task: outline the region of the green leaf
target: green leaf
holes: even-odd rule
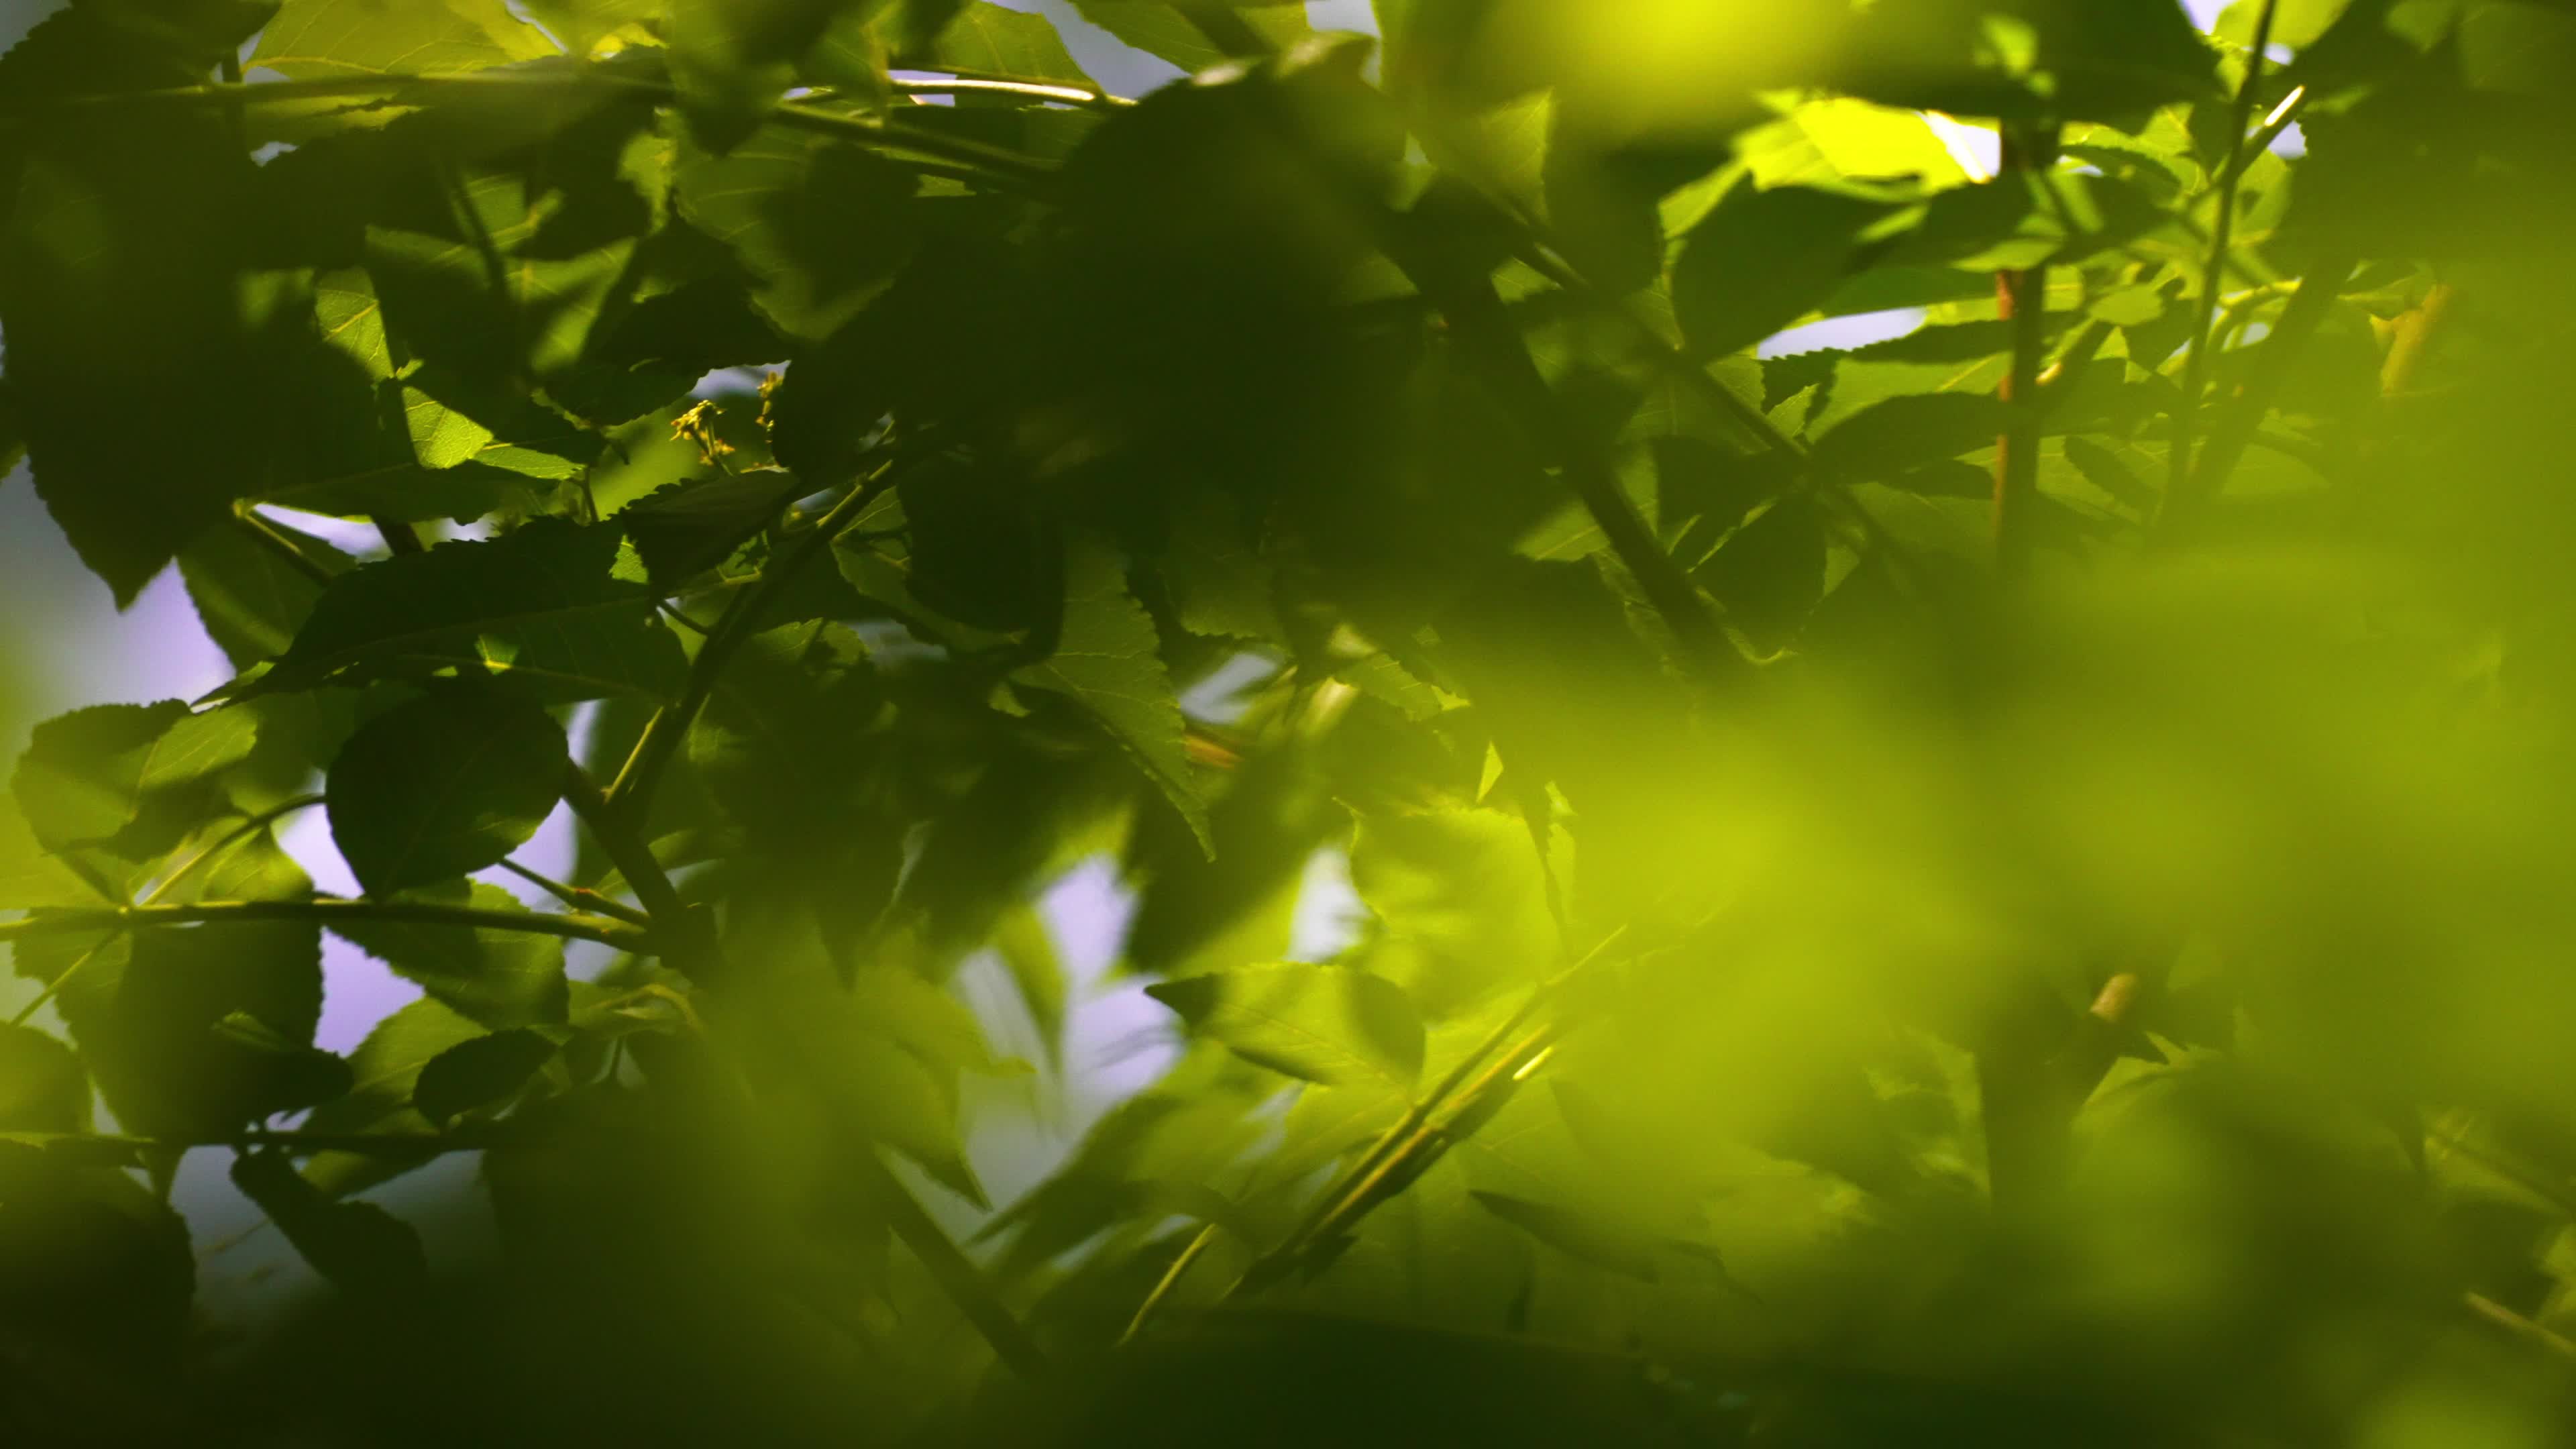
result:
[[[2072,436],[2063,439],[2063,456],[2086,481],[2142,517],[2153,516],[2161,497],[2161,489],[2141,478],[2113,449],[2087,438]]]
[[[694,134],[711,149],[720,152],[742,143],[777,102],[793,77],[793,62],[813,47],[843,12],[866,13],[882,0],[670,0],[667,30],[672,76]]]
[[[114,940],[74,936],[65,941],[98,949],[63,986],[57,1001],[111,1111],[128,1131],[185,1139],[223,1136],[267,1115],[309,1105],[341,1080],[324,1081],[307,1047],[319,1018],[322,992],[319,929],[307,921],[255,921],[148,929]],[[256,1024],[226,1022],[238,1013]]]
[[[1860,232],[1892,211],[1888,204],[1836,191],[1792,186],[1759,191],[1748,182],[1739,185],[1688,235],[1673,265],[1672,291],[1675,314],[1693,351],[1704,357],[1734,352],[1785,328],[1831,296],[1853,265]]]
[[[1587,1215],[1494,1192],[1471,1190],[1470,1195],[1483,1208],[1545,1243],[1581,1261],[1649,1283],[1659,1281],[1655,1239]]]
[[[44,1374],[14,1373],[11,1407],[16,1426],[36,1425],[46,1439],[52,1425],[81,1425],[74,1438],[149,1439],[168,1430],[171,1420],[135,1409],[104,1385],[128,1386],[146,1395],[181,1393],[197,1267],[186,1222],[143,1183],[98,1161],[86,1145],[79,1155],[12,1146],[0,1160],[0,1189],[9,1206],[0,1216],[0,1327],[20,1354],[39,1354],[50,1367]],[[86,1391],[50,1382],[59,1373]]]
[[[1168,61],[1189,73],[1203,71],[1231,58],[1189,19],[1181,6],[1159,0],[1072,0],[1080,15],[1126,44]],[[1312,33],[1300,6],[1271,5],[1233,12],[1271,42],[1283,48]]]
[[[447,405],[466,405],[458,386],[480,391],[476,405],[498,409],[533,382],[556,389],[581,380],[595,332],[630,300],[646,234],[655,229],[667,180],[668,145],[652,134],[652,111],[632,101],[611,100],[520,147],[463,168],[394,144],[408,135],[331,156],[338,169],[322,173],[321,186],[376,186],[381,195],[363,210],[362,252],[388,335],[407,353],[433,365],[448,383]]]
[[[524,0],[526,11],[562,42],[567,52],[576,57],[588,56],[601,39],[627,26],[643,24],[659,18],[667,8],[667,0]]]
[[[273,70],[294,80],[399,74],[450,75],[557,54],[543,34],[513,17],[501,0],[420,0],[392,6],[380,0],[285,0],[263,30],[248,66]]]
[[[321,683],[424,675],[439,671],[491,676],[557,702],[621,694],[675,698],[685,678],[687,664],[676,639],[655,621],[652,591],[614,575],[621,531],[613,526],[580,527],[542,518],[492,542],[458,542],[360,567],[334,581],[275,668],[259,680],[235,685],[237,692],[308,688]]]
[[[1972,0],[1916,0],[1904,6],[1873,6],[1864,13],[1836,73],[1818,78],[1835,88],[1890,105],[1969,115],[2117,121],[2141,116],[2160,105],[2210,94],[2216,58],[2176,0],[2022,0],[2008,7]]]
[[[2011,408],[2000,399],[1988,394],[1943,393],[1895,396],[1881,400],[1838,422],[1816,439],[1810,453],[1810,464],[1821,473],[1853,480],[1894,481],[1903,471],[1991,446],[2007,424]]]
[[[494,865],[531,837],[561,796],[568,760],[563,729],[542,707],[487,688],[441,688],[368,721],[346,742],[327,774],[326,797],[333,838],[353,872],[371,895],[381,895]]]
[[[257,741],[258,720],[249,711],[225,708],[195,714],[181,701],[165,700],[153,705],[96,705],[38,724],[11,781],[16,800],[37,841],[52,852],[96,845],[138,861],[165,853],[213,810],[202,785],[248,756]]]
[[[1554,928],[1548,914],[1546,884],[1525,822],[1501,811],[1455,809],[1417,814],[1372,813],[1364,816],[1352,851],[1351,878],[1362,901],[1383,924],[1383,939],[1370,953],[1372,967],[1400,983],[1433,1019],[1446,1018],[1508,986],[1534,982],[1548,960]]]
[[[107,5],[77,5],[45,20],[0,62],[0,105],[18,116],[0,150],[8,202],[0,215],[0,328],[7,334],[6,379],[39,494],[85,564],[107,583],[121,608],[190,540],[218,523],[265,471],[266,452],[243,426],[276,406],[262,340],[242,300],[257,171],[217,111],[185,107],[81,106],[66,120],[46,119],[80,98],[203,84],[213,62],[258,25],[256,7],[218,7],[202,15],[225,22],[208,31],[128,25]]]
[[[666,589],[720,564],[776,518],[785,505],[808,490],[803,484],[774,469],[717,475],[664,487],[620,511],[617,521],[631,539],[652,583]]]
[[[75,1133],[86,1129],[90,1121],[89,1083],[83,1066],[68,1045],[31,1027],[0,1024],[0,1132]]]
[[[447,1049],[423,1067],[414,1086],[413,1107],[430,1122],[443,1128],[463,1113],[503,1101],[516,1093],[556,1055],[557,1044],[532,1030],[516,1029],[475,1038]]]
[[[243,527],[218,527],[202,534],[178,554],[178,566],[201,623],[237,670],[284,653],[321,595],[323,586],[292,566]],[[325,573],[337,576],[354,565],[348,555],[324,541],[274,523],[268,525]]]
[[[417,460],[428,470],[448,470],[470,462],[540,480],[559,481],[579,477],[600,451],[599,439],[590,430],[526,398],[502,394],[478,399],[464,381],[421,369],[405,378],[398,388]]]
[[[1068,992],[1067,975],[1045,921],[1032,909],[1024,907],[1005,912],[992,933],[992,946],[1001,959],[1038,1034],[1042,1048],[1050,1064],[1060,1065]]]
[[[685,145],[675,175],[675,196],[682,215],[698,230],[729,248],[752,278],[755,305],[788,337],[817,342],[859,314],[888,285],[922,241],[913,174],[839,138],[770,127],[723,154]]]
[[[564,1022],[568,1014],[568,986],[563,969],[564,945],[560,939],[532,932],[492,928],[351,919],[333,921],[331,928],[459,1014],[494,1030]],[[482,883],[452,880],[399,893],[395,899],[467,906],[483,911],[514,912],[522,909],[506,889]]]
[[[2353,0],[2237,0],[2220,13],[2213,31],[2219,38],[2241,47],[2250,46],[2259,15],[2268,8],[2273,14],[2270,43],[2303,50],[2328,32],[2351,4]]]
[[[1725,607],[1729,619],[1763,647],[1777,647],[1804,622],[1823,596],[1828,551],[1823,520],[1811,500],[1799,497],[1781,499],[1730,535],[1711,558],[1692,573]]]
[[[276,1103],[260,1115],[306,1107],[345,1095],[354,1082],[347,1062],[335,1054],[284,1037],[247,1011],[232,1011],[216,1022],[211,1031],[225,1049],[256,1065],[267,1101]]]
[[[413,1002],[381,1020],[349,1058],[355,1084],[348,1095],[317,1107],[304,1124],[307,1131],[332,1134],[423,1134],[433,1128],[412,1106],[417,1079],[427,1063],[455,1045],[485,1035],[485,1028],[432,997]],[[324,1192],[337,1196],[385,1181],[428,1159],[397,1154],[326,1152],[311,1158],[304,1175]]]
[[[1041,15],[1013,10],[987,0],[968,0],[928,44],[898,48],[894,61],[899,68],[932,71],[985,71],[1088,88],[1096,85],[1066,49],[1054,25]]]
[[[2141,326],[2163,316],[2167,300],[2157,287],[2140,284],[2117,289],[2095,300],[2086,307],[2088,316],[2105,323],[2125,327]]]
[[[229,1174],[234,1184],[263,1211],[318,1273],[346,1291],[375,1294],[417,1291],[427,1277],[426,1257],[416,1231],[373,1204],[335,1201],[299,1174],[284,1154],[262,1152],[237,1155]]]
[[[1179,1013],[1193,1031],[1212,1037],[1246,1060],[1303,1080],[1327,1084],[1376,1078],[1408,1089],[1419,1076],[1424,1054],[1424,1028],[1408,996],[1393,983],[1368,973],[1339,967],[1289,963],[1210,973],[1154,984],[1147,993]]]
[[[52,906],[95,906],[103,900],[101,894],[70,863],[42,847],[14,800],[0,812],[0,910],[31,909]]]
[[[1028,687],[1064,694],[1088,710],[1189,823],[1204,850],[1213,850],[1205,805],[1183,745],[1183,721],[1151,617],[1128,591],[1117,556],[1097,544],[1075,540],[1067,544],[1064,621],[1055,652],[1048,659],[1013,672],[1013,680]]]
[[[826,1040],[833,1054],[826,1069],[825,1087],[869,1138],[895,1148],[916,1162],[935,1180],[980,1208],[990,1209],[989,1198],[965,1155],[958,1129],[953,1081],[892,1039],[867,1030],[841,1031]]]

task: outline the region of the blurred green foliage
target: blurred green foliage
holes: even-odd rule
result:
[[[1084,17],[1193,75],[1138,100],[1101,92],[1044,18],[975,0],[74,1],[0,59],[0,446],[121,606],[172,563],[239,678],[202,700],[98,705],[37,725],[0,814],[0,904],[23,1009],[0,1032],[0,1424],[10,1443],[1746,1444],[2100,1444],[2512,1449],[2576,1441],[2575,889],[2576,573],[2554,395],[2576,328],[2576,13],[2547,0],[2242,0],[2206,35],[2170,0],[1378,0],[1379,39],[1311,33],[1299,5],[1081,0]],[[1070,866],[1108,854],[1138,897],[1120,952],[1180,1051],[1029,1191],[996,1203],[970,1144],[979,1078],[1059,1074],[1069,978],[1031,902]],[[208,1150],[332,1289],[244,1342],[203,1322],[170,1180],[188,1150]],[[450,1152],[479,1153],[498,1256],[448,1263],[364,1191]],[[314,1047],[326,930],[424,989],[346,1057]],[[555,913],[481,882],[563,801],[585,833]],[[1284,960],[1317,853],[1345,857],[1367,924],[1332,960]],[[1004,1058],[956,978],[991,951],[1038,1031],[1042,1068]],[[281,821],[317,805],[366,895],[327,898],[276,843]],[[1901,307],[1924,321],[1894,341],[1759,358],[1783,328]],[[1183,695],[1249,655],[1264,667],[1239,718],[1187,715]],[[385,550],[355,557],[306,531],[314,514],[375,525]],[[772,368],[758,395],[693,396],[707,371]]]

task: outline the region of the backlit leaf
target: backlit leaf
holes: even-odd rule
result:
[[[318,1273],[347,1291],[388,1294],[418,1287],[427,1275],[426,1258],[416,1232],[372,1203],[335,1201],[296,1172],[291,1160],[278,1153],[247,1153],[236,1156],[230,1171],[231,1181],[266,1214]]]
[[[342,919],[332,922],[332,932],[350,940],[456,1012],[496,1031],[566,1020],[569,989],[563,971],[564,944],[560,939],[534,932],[423,923]],[[489,884],[454,880],[401,892],[399,899],[465,905],[484,911],[509,912],[522,909],[507,891]]]
[[[1192,1030],[1210,1036],[1249,1061],[1307,1081],[1334,1083],[1375,1078],[1408,1087],[1420,1073],[1424,1050],[1422,1024],[1404,991],[1380,977],[1347,968],[1291,963],[1216,972],[1156,983],[1147,992],[1179,1014]]]
[[[1575,1212],[1498,1193],[1475,1190],[1470,1195],[1482,1207],[1534,1237],[1584,1262],[1652,1284],[1659,1278],[1653,1241],[1645,1236]]]
[[[135,860],[163,853],[209,812],[201,785],[249,755],[257,739],[257,718],[248,711],[225,708],[194,714],[181,701],[167,700],[156,704],[95,706],[39,724],[11,782],[15,798],[37,840],[50,850],[102,845]]]
[[[1205,807],[1182,742],[1183,721],[1151,618],[1129,592],[1117,557],[1097,544],[1076,541],[1067,546],[1064,621],[1056,650],[1048,659],[1015,672],[1013,679],[1026,686],[1067,695],[1089,711],[1188,822],[1204,849],[1212,849]]]
[[[513,17],[501,0],[418,0],[414,3],[388,4],[381,0],[285,0],[261,32],[259,44],[247,63],[296,79],[401,74],[455,74],[557,53],[540,32]]]
[[[485,1028],[430,997],[404,1006],[380,1021],[348,1059],[356,1082],[349,1095],[317,1107],[304,1126],[317,1133],[430,1133],[433,1127],[411,1106],[418,1076],[427,1063],[459,1043],[486,1035]],[[318,1188],[335,1195],[355,1191],[418,1166],[426,1157],[389,1153],[325,1152],[312,1157],[304,1173]]]

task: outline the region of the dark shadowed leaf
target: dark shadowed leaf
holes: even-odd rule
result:
[[[372,1203],[335,1201],[301,1175],[284,1154],[262,1152],[237,1155],[229,1173],[235,1185],[257,1204],[319,1274],[348,1292],[382,1294],[417,1288],[427,1273],[427,1261],[416,1231]]]
[[[245,527],[211,528],[179,552],[178,565],[201,622],[237,670],[284,653],[321,595],[323,586],[289,563]],[[353,566],[349,557],[327,542],[273,523],[276,533],[323,572],[336,575]]]
[[[730,249],[753,279],[755,304],[786,336],[817,342],[857,315],[907,261],[921,237],[913,203],[914,175],[838,138],[771,127],[721,155],[684,149],[676,174],[675,193],[682,213],[695,228]]]
[[[1852,265],[1859,232],[1892,210],[1887,203],[1803,186],[1757,190],[1747,181],[1739,184],[1685,240],[1673,267],[1673,306],[1691,348],[1701,355],[1718,355],[1746,347],[1790,325],[1831,295]]]
[[[1911,469],[1993,445],[2009,418],[2010,407],[1992,395],[1968,393],[1891,396],[1848,417],[1816,439],[1810,455],[1813,466],[1822,472],[1851,479],[1889,480]]]
[[[84,1069],[68,1045],[40,1031],[21,1025],[0,1025],[0,1131],[68,1133],[84,1130],[90,1121],[89,1085]]]
[[[334,841],[369,894],[379,895],[460,875],[495,864],[531,837],[561,796],[568,761],[563,730],[543,708],[487,688],[441,688],[372,719],[352,735],[330,767],[325,790]]]
[[[556,1043],[535,1032],[519,1028],[476,1038],[450,1048],[424,1065],[414,1087],[413,1106],[423,1117],[441,1128],[463,1113],[501,1101],[513,1095],[556,1055]]]
[[[310,1105],[343,1079],[324,1080],[308,1047],[321,1010],[320,931],[308,921],[255,921],[147,930],[103,946],[100,938],[70,938],[99,948],[68,979],[57,1000],[106,1103],[127,1130],[181,1139],[223,1136],[269,1114]]]
[[[39,494],[85,564],[108,583],[120,608],[185,544],[221,521],[232,499],[250,492],[267,462],[257,446],[208,446],[213,438],[240,440],[243,419],[264,410],[261,350],[239,303],[255,169],[213,110],[94,107],[53,121],[13,120],[0,160],[11,195],[0,217],[0,326],[7,334],[6,377]],[[52,16],[0,60],[0,106],[46,108],[81,96],[202,84],[211,62],[259,24],[254,6],[227,11],[237,30],[229,38],[125,26],[107,5],[82,5]]]
[[[667,588],[719,564],[774,519],[787,503],[806,490],[804,485],[773,469],[725,473],[663,488],[622,510],[618,518],[655,584]]]
[[[307,688],[328,681],[421,676],[443,671],[492,676],[558,702],[623,693],[662,698],[676,694],[687,668],[677,640],[654,619],[653,596],[646,587],[615,575],[621,531],[613,526],[580,527],[542,518],[491,542],[458,542],[368,565],[335,579],[274,669],[247,689]]]

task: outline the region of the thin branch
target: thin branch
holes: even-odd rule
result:
[[[234,514],[235,523],[292,569],[318,586],[327,588],[335,577],[305,554],[291,538],[253,510]]]
[[[2262,0],[2246,62],[2247,70],[2232,104],[2229,150],[2216,189],[2217,206],[2211,230],[2210,251],[2196,304],[2182,394],[2173,422],[2167,499],[2169,508],[2195,487],[2195,437],[2198,413],[2207,384],[2211,339],[2225,267],[2231,250],[2239,184],[2247,167],[2247,142],[2277,9],[2277,0]]]
[[[637,827],[613,809],[587,771],[569,759],[565,763],[563,798],[578,819],[584,823],[634,892],[647,917],[663,930],[680,930],[689,918],[688,909]],[[679,953],[691,959],[680,969],[694,976],[699,942]]]
[[[594,941],[646,955],[658,950],[654,936],[623,921],[597,917],[489,910],[424,902],[316,897],[303,900],[233,901],[90,908],[49,909],[0,925],[0,943],[44,935],[198,924],[231,924],[262,921],[372,922],[462,926]]]
[[[1228,1299],[1259,1291],[1287,1277],[1316,1245],[1344,1238],[1376,1207],[1403,1192],[1453,1146],[1464,1141],[1496,1115],[1527,1078],[1551,1056],[1569,1024],[1557,1021],[1543,1024],[1476,1074],[1459,1094],[1459,1106],[1440,1122],[1422,1120],[1339,1197],[1326,1199],[1331,1204],[1304,1239],[1267,1254],[1227,1291]]]
[[[1414,1179],[1427,1164],[1416,1160],[1450,1131],[1479,1111],[1478,1100],[1509,1072],[1525,1074],[1565,1030],[1562,1022],[1542,1026],[1516,1049],[1509,1044],[1560,992],[1628,934],[1625,924],[1608,933],[1569,968],[1542,984],[1465,1055],[1322,1194],[1276,1248],[1261,1258],[1228,1292],[1228,1297],[1255,1290],[1284,1275],[1316,1240],[1337,1235],[1391,1192]],[[1466,1101],[1443,1128],[1433,1126],[1430,1119],[1440,1108],[1463,1093]]]
[[[1498,401],[1533,430],[1616,555],[1710,684],[1743,672],[1744,662],[1710,605],[1646,525],[1606,457],[1570,426],[1487,275],[1456,276],[1448,266],[1419,257],[1398,260],[1448,319],[1452,333],[1482,365]]]
[[[1122,1349],[1137,1339],[1197,1262],[1213,1244],[1220,1227],[1210,1222],[1203,1225],[1183,1249],[1139,1306],[1115,1346]]]
[[[828,548],[835,537],[891,485],[890,471],[882,470],[847,494],[760,575],[756,583],[733,597],[698,651],[679,702],[660,709],[648,720],[631,754],[604,793],[603,806],[610,815],[632,819],[643,816],[658,780],[713,691],[717,679],[778,593]]]
[[[1041,77],[1006,71],[942,63],[941,71],[962,78],[1019,85],[1064,88],[1060,82]],[[1098,103],[1110,106],[1127,107],[1137,104],[1135,100],[1100,90],[1091,92]],[[897,82],[899,87],[907,83]]]
[[[250,818],[241,825],[194,855],[161,880],[140,904],[153,906],[207,863],[296,810],[325,802],[323,796],[307,794],[293,797]],[[22,1025],[67,985],[99,952],[95,945],[67,966],[12,1018],[12,1025]]]
[[[2481,1294],[2470,1292],[2463,1295],[2463,1306],[2473,1315],[2566,1362],[2576,1362],[2576,1342]]]
[[[2272,147],[2297,119],[2313,93],[2303,85],[2293,91],[2267,118],[2244,148],[2239,169],[2248,168]]]
[[[888,83],[895,92],[910,95],[985,94],[1008,95],[1072,105],[1104,108],[1135,103],[1103,93],[1036,79],[981,77],[958,74],[958,78],[950,80],[919,80],[893,79]]]
[[[296,811],[325,803],[325,798],[317,794],[306,794],[292,797],[250,817],[241,825],[188,859],[161,881],[140,903],[146,905],[156,904],[197,870],[217,856],[269,827],[283,817]]]
[[[2399,317],[2394,337],[2382,365],[2381,384],[2383,396],[2401,396],[2414,391],[2423,368],[2455,303],[2456,291],[2449,283],[2438,283],[2430,289],[2420,305]]]
[[[2218,497],[2288,379],[2299,354],[2321,324],[2358,264],[2349,257],[2330,260],[2302,280],[2257,351],[2249,377],[2209,435],[2179,494],[2169,493],[2159,525],[2168,534],[2185,532],[2196,523],[2199,512]]]
[[[1047,1373],[1048,1360],[1036,1340],[1001,1301],[979,1268],[971,1262],[870,1149],[862,1153],[862,1172],[870,1193],[877,1201],[896,1237],[902,1241],[1007,1367],[1023,1378],[1036,1379]]]
[[[652,919],[644,913],[592,890],[559,882],[534,871],[514,860],[505,859],[499,863],[500,868],[517,876],[578,911],[590,911],[642,927],[649,927]]]

